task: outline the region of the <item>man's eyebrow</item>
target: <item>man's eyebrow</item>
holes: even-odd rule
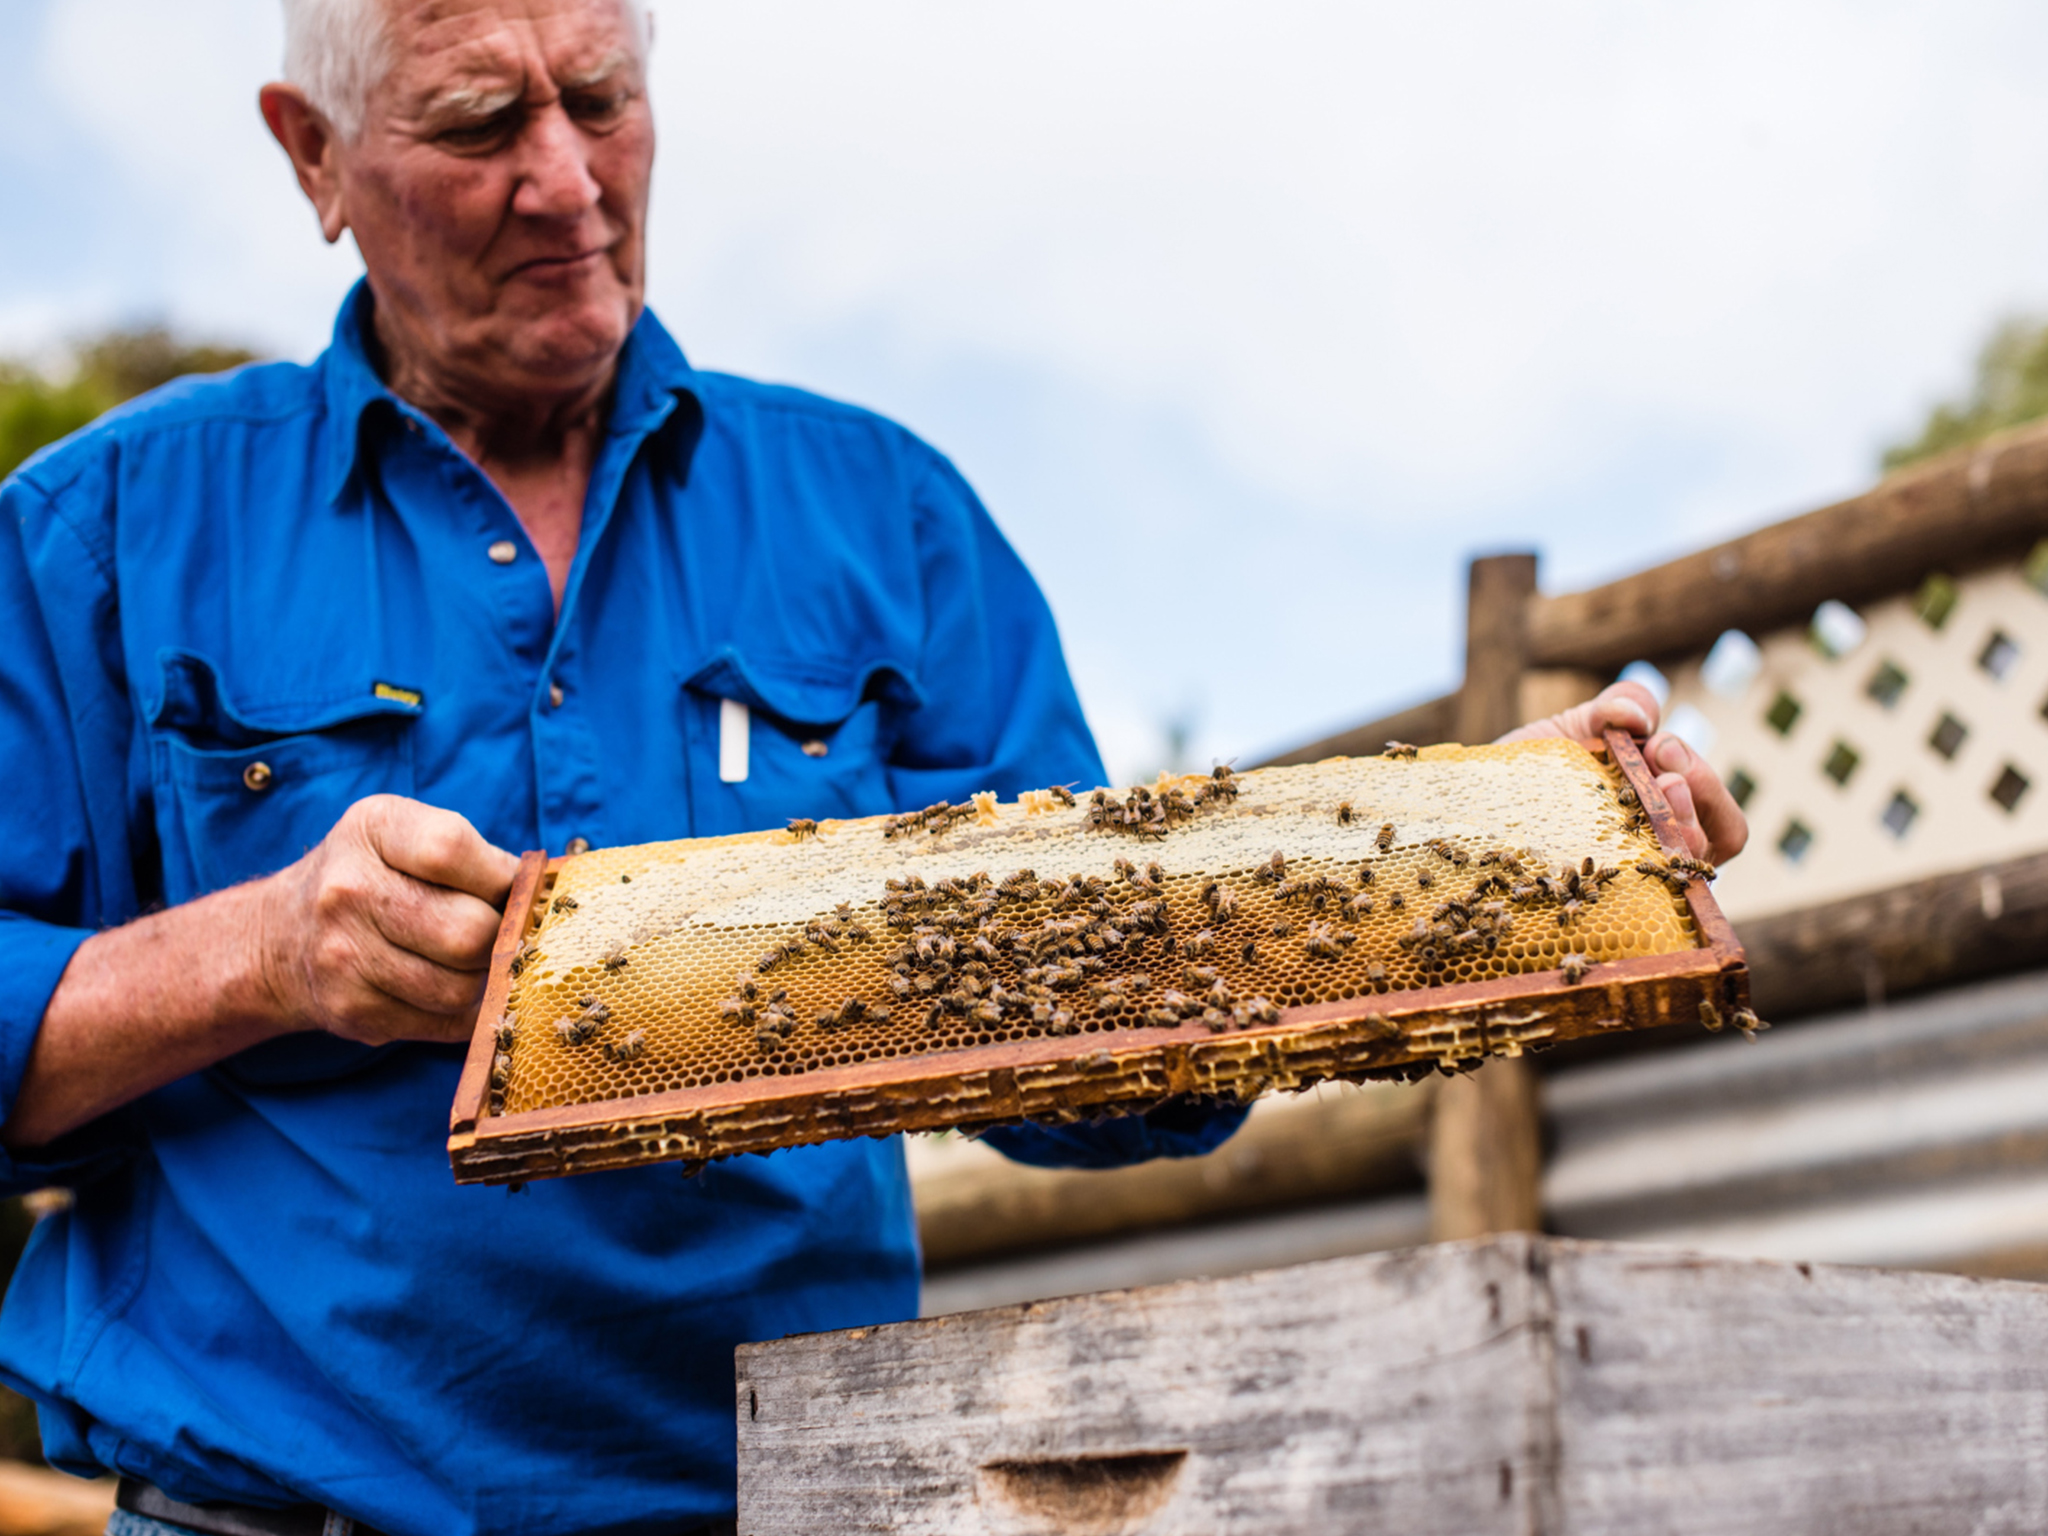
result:
[[[585,89],[603,83],[635,63],[635,54],[629,49],[618,49],[604,56],[595,63],[563,74],[556,79],[557,88],[565,92]]]
[[[485,118],[499,113],[518,101],[523,93],[517,85],[487,85],[452,86],[434,93],[424,104],[423,115],[429,117]]]

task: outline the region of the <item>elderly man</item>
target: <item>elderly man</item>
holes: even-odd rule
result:
[[[516,1197],[451,1182],[441,1136],[515,851],[700,835],[1103,776],[1038,591],[952,466],[892,423],[812,396],[695,371],[642,304],[644,220],[654,137],[643,78],[646,19],[629,0],[287,0],[289,78],[260,99],[329,240],[351,232],[367,267],[319,361],[173,386],[29,463],[0,493],[0,732],[10,776],[0,832],[0,1181],[75,1188],[76,1206],[39,1228],[0,1318],[0,1372],[39,1402],[47,1451],[62,1466],[123,1474],[118,1531],[667,1533],[714,1528],[732,1509],[731,1347],[736,1341],[912,1315],[919,1267],[898,1146],[846,1143],[716,1166],[693,1180],[665,1167],[550,1182]],[[1097,1166],[1212,1148],[1239,1115],[1188,1104],[1093,1129],[991,1136],[1021,1159]],[[1673,756],[1666,778],[1702,852],[1739,847],[1742,821],[1704,764]],[[1587,736],[1609,718],[1652,731],[1655,706],[1623,689],[1545,726]]]

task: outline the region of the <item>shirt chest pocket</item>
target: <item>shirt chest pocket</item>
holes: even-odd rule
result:
[[[690,756],[692,835],[709,836],[779,827],[794,818],[825,819],[876,815],[893,809],[886,765],[896,719],[916,701],[916,682],[902,669],[884,661],[824,673],[747,658],[729,647],[684,682],[682,705]]]
[[[173,904],[282,869],[321,841],[353,803],[374,793],[413,794],[415,786],[410,725],[420,703],[395,689],[384,698],[368,683],[325,701],[272,703],[236,697],[211,661],[174,652],[164,657],[164,690],[149,716],[149,749],[166,900]]]

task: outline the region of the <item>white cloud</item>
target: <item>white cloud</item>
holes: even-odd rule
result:
[[[1053,0],[1025,9],[910,0],[660,5],[655,87],[662,130],[652,296],[700,362],[804,382],[897,413],[958,456],[1047,583],[1104,738],[1134,767],[1153,718],[1200,698],[1203,754],[1249,752],[1447,681],[1454,672],[1461,555],[1482,543],[1541,542],[1553,582],[1582,582],[1855,487],[1879,445],[1959,377],[1993,315],[2048,300],[2047,99],[2034,80],[2048,14],[2015,0],[1747,0],[1650,6],[1616,0],[1442,0],[1429,6],[1277,0]],[[139,238],[112,288],[104,271],[11,273],[0,335],[47,314],[149,308],[302,352],[318,345],[354,257],[323,250],[252,105],[278,51],[268,0],[67,0],[49,10],[33,79],[113,168]]]

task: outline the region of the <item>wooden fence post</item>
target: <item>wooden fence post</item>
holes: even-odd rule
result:
[[[1436,1101],[1430,1135],[1429,1182],[1432,1240],[1448,1241],[1540,1227],[1540,1116],[1536,1078],[1525,1058],[1497,1058],[1472,1073],[1444,1083]],[[1537,556],[1531,552],[1475,558],[1469,569],[1465,676],[1455,704],[1456,739],[1469,744],[1487,743],[1520,723],[1522,685],[1528,657],[1528,611],[1536,590]]]

